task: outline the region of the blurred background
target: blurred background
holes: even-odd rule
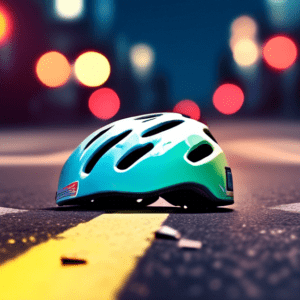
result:
[[[174,111],[183,113],[203,122],[215,119],[258,118],[300,120],[300,74],[299,70],[300,12],[300,0],[212,0],[208,1],[184,0],[123,1],[119,0],[0,0],[0,127],[86,124],[98,122],[99,124],[134,115],[162,111]]]

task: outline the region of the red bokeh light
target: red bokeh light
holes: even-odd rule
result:
[[[274,68],[279,70],[283,70],[288,68],[293,65],[296,60],[298,52],[295,44],[290,38],[283,36],[277,36],[272,38],[267,41],[263,48],[263,57],[267,64]]]
[[[8,11],[4,6],[0,6],[0,46],[6,44],[10,35],[11,35],[12,29],[12,22],[11,17]]]
[[[101,119],[107,120],[115,116],[118,111],[120,107],[120,101],[118,96],[115,91],[109,88],[101,88],[92,93],[92,94],[89,99],[88,105],[91,112],[97,117]]]
[[[237,112],[242,106],[244,101],[244,96],[243,92],[239,86],[232,84],[222,84],[224,85],[219,86],[215,92],[213,96],[213,104],[218,111],[224,114],[233,114]]]
[[[180,113],[188,116],[192,118],[192,119],[199,120],[200,118],[200,109],[196,103],[191,100],[182,100],[176,104],[173,110],[173,112]]]

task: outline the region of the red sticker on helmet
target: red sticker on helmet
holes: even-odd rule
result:
[[[57,191],[56,201],[57,200],[58,200],[65,197],[75,197],[77,195],[78,189],[79,184],[78,181],[76,181]]]

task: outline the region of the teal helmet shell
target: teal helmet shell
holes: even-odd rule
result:
[[[146,198],[155,200],[160,196],[173,204],[183,205],[185,201],[197,205],[211,205],[215,206],[233,204],[233,188],[231,171],[221,148],[211,134],[205,124],[187,117],[178,113],[157,113],[132,117],[113,122],[99,129],[86,138],[74,151],[63,166],[59,180],[56,201],[57,205],[84,204],[91,201],[100,203],[116,196],[123,196],[124,200]]]

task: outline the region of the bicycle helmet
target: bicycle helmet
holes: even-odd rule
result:
[[[233,188],[231,171],[227,164],[223,151],[209,131],[207,126],[200,122],[178,113],[156,113],[127,118],[109,124],[99,129],[86,138],[74,151],[63,166],[60,177],[56,197],[57,205],[83,204],[94,202],[100,204],[108,200],[121,199],[122,203],[134,203],[138,205],[147,205],[157,200],[160,196],[172,204],[189,207],[194,206],[216,206],[233,204]]]

